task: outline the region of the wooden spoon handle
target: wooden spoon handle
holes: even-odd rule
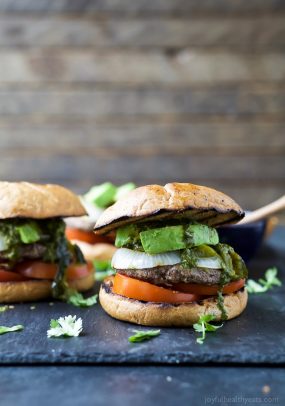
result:
[[[246,224],[263,219],[275,213],[285,209],[285,195],[273,202],[263,207],[252,212],[244,217],[239,223],[240,224]]]

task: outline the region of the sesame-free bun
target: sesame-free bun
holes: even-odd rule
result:
[[[132,223],[164,219],[179,219],[184,218],[189,219],[213,226],[217,226],[228,223],[234,223],[240,220],[245,215],[241,208],[235,201],[225,194],[214,189],[189,183],[169,183],[164,186],[156,185],[149,185],[137,188],[130,192],[104,211],[97,221],[95,227],[95,232],[99,234],[103,234],[128,223]]]
[[[55,217],[80,216],[85,215],[86,212],[80,201],[79,197],[69,190],[61,186],[50,184],[43,185],[26,182],[4,182],[0,182],[0,219],[5,219],[17,217],[40,219]]]
[[[200,316],[208,314],[214,315],[217,321],[221,321],[221,312],[219,308],[215,297],[205,299],[198,302],[178,304],[173,304],[149,302],[145,302],[128,298],[112,292],[113,278],[107,278],[101,286],[99,295],[100,303],[104,310],[111,316],[117,319],[141,325],[169,327],[171,326],[184,327],[191,326],[198,321]],[[245,288],[235,293],[224,295],[224,305],[229,319],[235,318],[243,312],[247,304],[248,295]]]
[[[51,283],[53,282],[46,280],[27,280],[29,281],[13,282],[0,282],[0,303],[32,302],[45,299],[52,298]],[[88,276],[68,282],[69,286],[81,292],[87,291],[92,288],[95,282],[94,275],[92,272]]]

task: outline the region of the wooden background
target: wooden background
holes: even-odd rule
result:
[[[188,181],[214,186],[228,192],[247,208],[255,208],[284,194],[285,161],[285,1],[281,0],[137,0],[0,0],[0,179],[63,183],[81,192],[94,183],[110,180],[118,184],[131,180],[141,184],[153,182]]]

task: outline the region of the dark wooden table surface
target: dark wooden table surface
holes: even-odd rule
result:
[[[236,363],[230,362],[194,363],[188,362],[178,365],[157,364],[152,362],[137,364],[104,364],[88,365],[84,363],[59,365],[43,365],[23,362],[13,365],[1,365],[0,370],[0,387],[1,405],[47,405],[56,403],[62,406],[69,405],[103,405],[107,404],[130,405],[162,404],[166,405],[181,404],[201,405],[206,404],[272,404],[285,405],[285,399],[284,378],[285,380],[284,363],[274,360],[274,365],[271,361],[260,363],[260,359],[256,362],[246,362]],[[269,306],[274,306],[278,301],[278,311],[284,312],[285,300],[280,302],[281,289],[259,296],[258,300],[263,301],[267,305],[263,308],[264,316],[259,318],[261,337],[256,339],[256,346],[260,353],[268,354],[267,343],[262,344],[262,338],[270,334],[280,360],[284,359],[284,340],[277,332],[284,327],[284,318],[271,324],[267,321],[265,326],[261,326],[268,312],[275,316]],[[280,276],[284,282],[284,255],[285,227],[279,227],[263,247],[257,257],[250,266],[252,277],[257,278],[257,272],[262,272],[269,266],[279,266]],[[9,341],[4,340],[1,347],[1,360],[5,362],[5,353],[9,354]],[[256,307],[256,295],[248,307]],[[31,353],[36,345],[34,340],[31,344]],[[215,351],[215,339],[210,341]],[[233,340],[232,346],[239,345],[238,341]],[[245,354],[245,360],[250,358],[250,354]],[[245,314],[238,321],[249,317]],[[264,331],[274,329],[274,331],[262,333],[264,327]]]

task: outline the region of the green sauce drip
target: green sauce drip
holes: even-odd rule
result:
[[[228,319],[228,315],[224,305],[224,298],[222,293],[222,289],[221,291],[218,291],[217,304],[218,307],[221,312],[221,318],[222,320],[226,320]]]
[[[226,244],[218,244],[213,247],[220,256],[222,260],[222,265],[223,273],[222,271],[219,283],[221,289],[218,293],[218,306],[221,312],[221,316],[222,320],[226,320],[228,317],[224,304],[224,298],[222,292],[223,286],[232,281],[237,280],[244,278],[247,278],[248,272],[244,262],[240,256],[236,253],[232,247]]]

